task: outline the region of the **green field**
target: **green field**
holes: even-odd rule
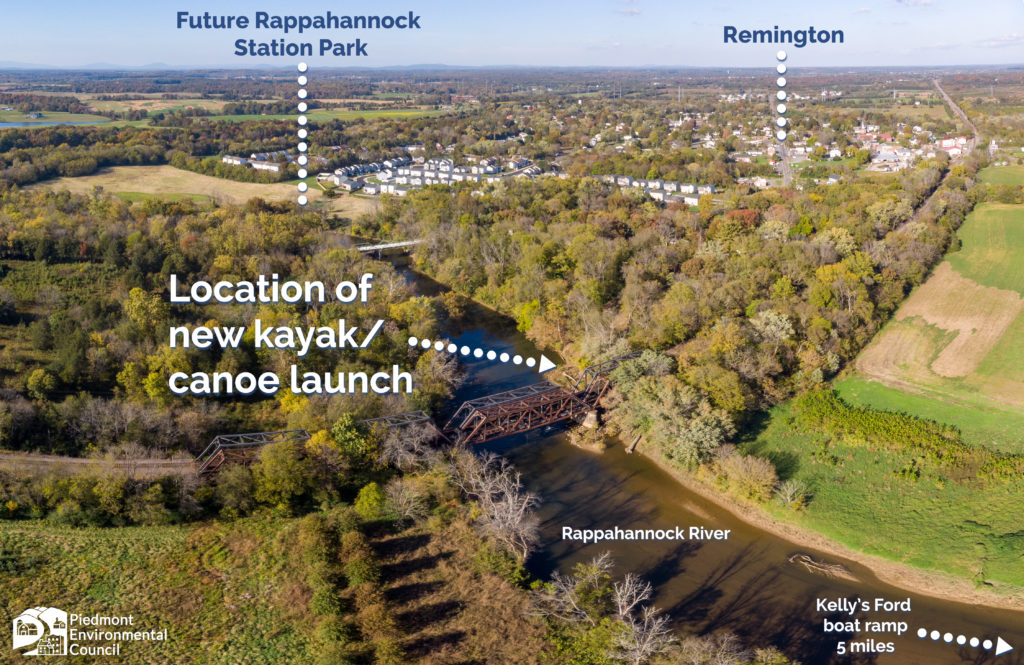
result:
[[[40,118],[28,118],[26,113],[18,111],[0,111],[0,122],[29,123],[105,123],[110,122],[109,118],[102,116],[90,114],[81,114],[62,112],[43,111]]]
[[[856,373],[835,383],[842,396],[853,404],[904,412],[959,426],[966,442],[1009,452],[1024,452],[1024,363],[1024,311],[1021,306],[1024,295],[1024,205],[984,204],[970,214],[958,232],[963,248],[950,254],[925,283],[914,291],[856,361]]]
[[[9,616],[15,616],[28,606],[47,605],[82,614],[132,615],[137,625],[169,630],[168,642],[125,642],[119,662],[164,664],[191,662],[218,663],[289,663],[308,651],[311,618],[302,575],[305,571],[293,555],[295,521],[260,518],[196,527],[171,526],[110,528],[68,528],[40,522],[0,522],[0,540],[8,566],[0,575],[0,585]],[[83,657],[78,662],[106,662],[110,657]]]
[[[812,497],[806,508],[798,512],[772,503],[769,511],[819,532],[849,547],[925,569],[944,571],[962,577],[991,583],[999,592],[1001,585],[1024,586],[1024,570],[1019,557],[1024,548],[1024,529],[1019,518],[1024,508],[1024,478],[980,488],[974,481],[959,483],[948,480],[943,474],[925,464],[917,481],[897,476],[898,471],[916,463],[913,453],[894,453],[840,440],[829,443],[828,435],[798,431],[789,406],[775,407],[765,428],[746,437],[739,446],[746,452],[767,456],[775,462],[783,479],[795,478],[807,484]],[[827,455],[819,452],[827,445]]]
[[[988,184],[1001,185],[1024,185],[1024,166],[1018,165],[1014,166],[990,167],[983,170],[978,174],[981,181]]]
[[[947,260],[958,273],[983,285],[1016,291],[1024,296],[1024,206],[1001,204],[983,204],[971,213],[958,232],[962,245],[962,249],[947,256]],[[1024,167],[1003,167],[1004,169],[1019,168],[1024,178]]]
[[[946,394],[908,391],[887,386],[881,382],[854,375],[835,382],[835,389],[846,402],[881,410],[900,412],[954,425],[960,428],[965,442],[1009,453],[1024,453],[1024,446],[1020,443],[1024,430],[1024,413],[996,407],[985,400],[957,400]]]

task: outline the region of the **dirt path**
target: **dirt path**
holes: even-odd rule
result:
[[[149,478],[170,475],[190,475],[196,473],[196,467],[190,459],[159,459],[117,460],[98,458],[80,458],[34,453],[0,451],[0,470],[16,472],[45,473],[52,471],[61,471],[71,474],[95,471],[102,473],[117,472],[137,478]]]

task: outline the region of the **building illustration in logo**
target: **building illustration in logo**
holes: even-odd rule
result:
[[[22,651],[22,655],[66,655],[68,651],[68,614],[60,609],[44,607],[35,607],[24,611],[13,620],[12,630],[13,640],[13,648],[17,650],[25,647],[34,646],[32,650]]]

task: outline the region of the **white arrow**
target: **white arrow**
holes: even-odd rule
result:
[[[995,648],[994,655],[999,656],[1013,650],[1013,647],[1005,641],[1002,637],[998,637],[994,645],[991,639],[983,639],[976,637],[968,637],[962,634],[956,635],[950,632],[943,633],[937,630],[928,631],[926,628],[921,628],[916,632],[919,638],[924,639],[929,637],[934,641],[943,641],[950,645],[955,641],[956,645],[963,647],[968,645],[973,648],[981,648],[987,651]]]
[[[492,349],[474,348],[467,345],[460,346],[448,340],[438,340],[420,339],[416,337],[410,337],[408,341],[410,347],[428,349],[433,348],[437,351],[446,351],[451,354],[460,354],[468,357],[481,358],[485,357],[489,360],[498,360],[503,363],[510,362],[515,365],[525,365],[530,368],[536,368],[538,373],[542,374],[555,368],[556,364],[543,354],[537,359],[532,357],[524,358],[520,355],[496,351]]]

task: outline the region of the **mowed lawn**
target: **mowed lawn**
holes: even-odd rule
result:
[[[971,213],[959,231],[963,248],[948,255],[923,285],[917,288],[855,362],[857,373],[836,383],[837,390],[851,403],[912,414],[960,426],[966,441],[1009,452],[1024,452],[1024,331],[1024,205],[984,204]]]
[[[779,467],[781,479],[797,478],[808,486],[811,499],[801,512],[772,502],[767,509],[774,514],[824,534],[852,548],[927,570],[936,570],[991,584],[996,592],[1017,593],[1024,582],[1021,554],[1024,550],[1024,477],[985,486],[975,480],[958,483],[928,464],[920,465],[920,478],[900,477],[899,471],[916,466],[915,454],[884,451],[796,429],[789,406],[773,408],[766,426],[743,439],[739,446],[746,452],[768,457]]]
[[[1024,185],[1024,166],[1018,165],[1009,165],[1011,166],[991,167],[985,168],[979,173],[979,177],[982,182],[995,185]]]

